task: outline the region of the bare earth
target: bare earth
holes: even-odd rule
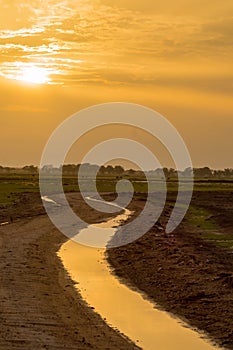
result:
[[[116,331],[107,326],[104,322],[81,298],[73,287],[73,283],[65,272],[56,254],[59,248],[66,238],[55,229],[44,212],[39,195],[23,194],[20,203],[0,212],[0,222],[14,221],[8,225],[0,227],[0,263],[1,267],[0,284],[0,350],[20,349],[24,350],[51,349],[136,349],[137,347]],[[211,339],[227,349],[233,349],[233,257],[232,250],[217,247],[212,243],[201,240],[200,232],[184,222],[171,237],[166,238],[161,227],[155,225],[150,232],[130,245],[108,250],[108,258],[116,274],[127,283],[142,290],[162,308],[184,319],[193,327],[206,332]],[[223,233],[232,234],[233,217],[232,212],[233,192],[202,192],[195,196],[193,203],[210,211]],[[79,194],[70,194],[69,199],[75,210],[81,211],[84,219],[88,217],[89,222],[100,221],[107,217],[92,210],[81,201]],[[139,198],[133,202],[131,209],[138,213],[143,208],[144,200]],[[163,227],[169,215],[169,210],[166,209],[160,222]],[[112,196],[105,197],[110,200]]]
[[[74,288],[73,283],[64,270],[56,254],[61,244],[65,241],[65,237],[54,228],[44,213],[39,197],[35,195],[23,195],[20,204],[1,212],[1,222],[7,221],[11,217],[13,223],[0,227],[0,267],[1,271],[0,280],[0,350],[7,350],[19,349],[24,350],[51,349],[123,349],[138,349],[135,345],[119,333],[111,328],[83,301]],[[93,214],[91,218],[98,220],[98,216]]]
[[[227,349],[233,349],[233,249],[218,247],[211,242],[201,239],[202,229],[195,229],[185,221],[169,238],[164,237],[164,232],[157,224],[144,236],[131,244],[108,250],[108,261],[113,267],[116,274],[126,283],[143,291],[163,309],[185,320],[193,327],[205,332],[214,342]],[[201,192],[194,195],[192,205],[208,210],[218,226],[219,237],[224,234],[233,235],[232,229],[233,225],[233,192],[218,191],[220,192]],[[138,213],[143,206],[143,201],[135,201],[133,208]],[[169,216],[169,210],[165,210],[160,223],[164,226]]]

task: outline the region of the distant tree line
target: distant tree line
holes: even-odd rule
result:
[[[81,165],[82,167],[82,173],[86,176],[91,176],[97,172],[99,176],[129,177],[145,178],[145,174],[150,178],[160,178],[164,176],[168,179],[172,179],[177,178],[178,174],[186,178],[193,174],[196,179],[220,179],[233,178],[233,168],[227,168],[223,170],[215,170],[208,167],[194,168],[188,168],[183,171],[178,171],[172,168],[160,168],[144,172],[140,170],[129,169],[125,169],[120,165],[113,166],[111,165],[102,166],[100,167],[97,165],[87,163],[82,165],[78,164],[66,164],[57,168],[56,168],[51,165],[46,165],[40,170],[44,173],[53,175],[63,173],[63,175],[77,175]],[[25,174],[35,175],[39,173],[39,167],[32,165],[27,165],[21,168],[7,167],[0,166],[0,174]]]
[[[6,167],[0,166],[0,174],[38,174],[39,170],[40,169],[36,166],[32,165],[28,165],[21,168],[17,167]]]

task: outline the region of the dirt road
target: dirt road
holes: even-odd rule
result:
[[[124,337],[106,325],[102,319],[89,307],[84,303],[73,286],[56,254],[61,244],[65,241],[65,237],[53,227],[46,215],[37,216],[35,210],[36,206],[41,215],[43,210],[40,206],[40,200],[35,198],[34,209],[29,204],[30,200],[24,197],[25,211],[31,216],[35,216],[30,218],[20,218],[20,210],[11,210],[14,222],[8,225],[0,227],[0,324],[0,350],[10,350],[65,349],[117,349],[128,350],[137,348]]]

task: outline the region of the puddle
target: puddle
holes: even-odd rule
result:
[[[0,222],[0,226],[4,226],[9,224],[9,222],[2,222],[1,224]]]
[[[59,204],[55,201],[47,196],[42,196],[41,199],[46,202],[54,204],[58,206],[60,206],[60,204]]]

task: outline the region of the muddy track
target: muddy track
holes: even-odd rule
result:
[[[108,326],[88,305],[84,303],[74,288],[73,283],[66,273],[56,254],[61,244],[65,241],[65,237],[56,230],[45,215],[37,215],[35,208],[39,210],[39,214],[43,214],[40,201],[37,197],[34,209],[30,201],[24,197],[25,210],[31,219],[20,218],[20,210],[15,207],[11,211],[14,222],[8,225],[0,227],[0,301],[0,349],[5,350],[70,349],[101,349],[120,349],[124,350],[137,349],[130,341]]]

